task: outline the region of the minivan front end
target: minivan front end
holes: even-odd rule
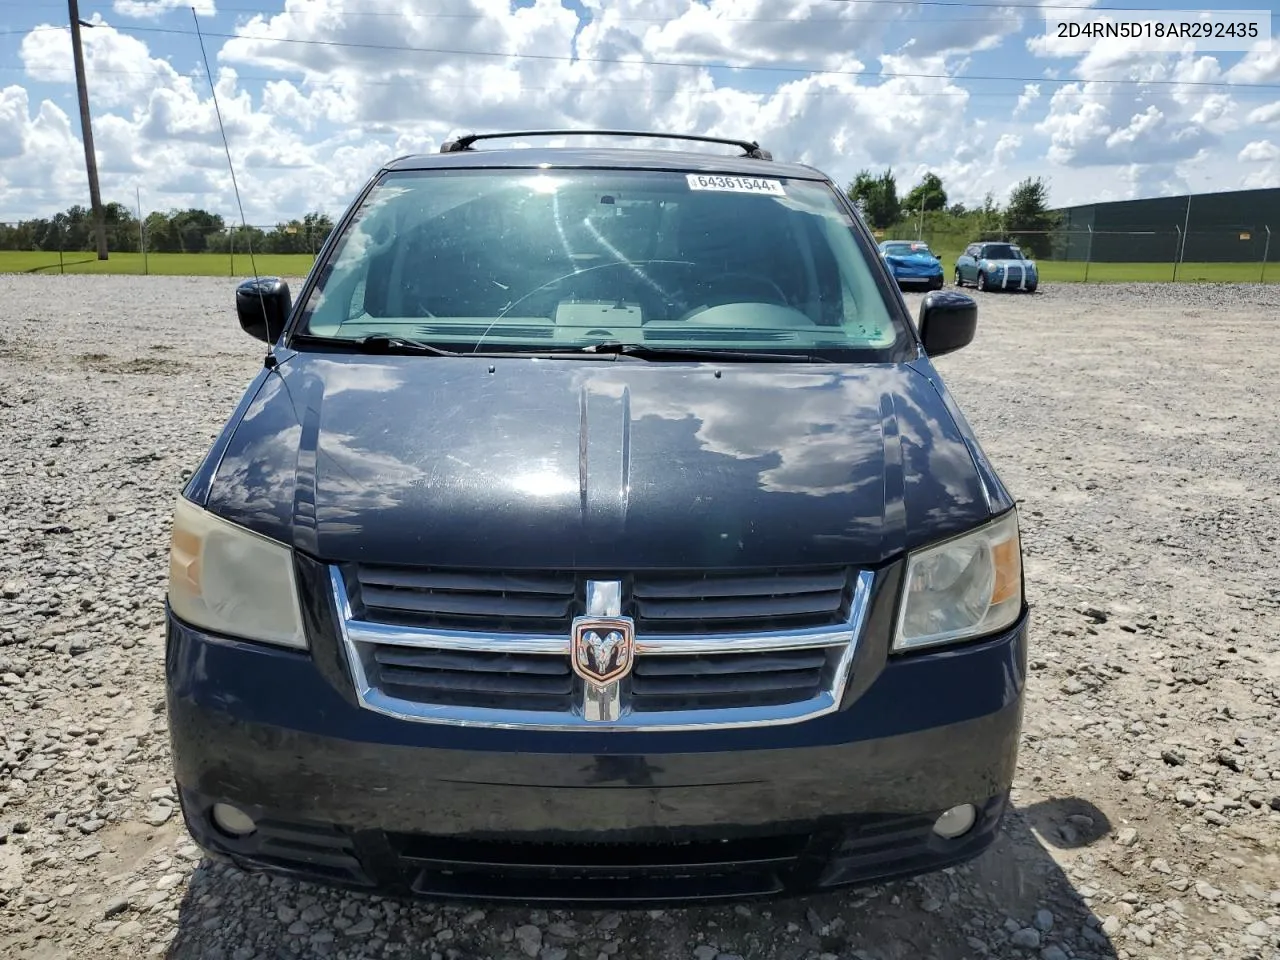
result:
[[[166,683],[175,773],[187,828],[207,854],[245,867],[396,896],[569,905],[649,905],[790,895],[928,872],[978,856],[996,837],[1016,768],[1027,655],[1027,619],[1017,512],[920,345],[952,350],[972,336],[971,300],[935,293],[916,330],[853,207],[810,168],[684,156],[627,152],[575,154],[563,169],[517,150],[500,163],[453,156],[374,180],[320,259],[269,362],[186,487],[175,510],[167,607]],[[247,301],[269,315],[280,288],[256,282]]]
[[[500,631],[501,605],[529,599],[498,576],[476,575],[450,599],[495,607],[490,631],[428,631],[387,624],[389,608],[369,606],[391,580],[403,585],[405,605],[439,573],[326,564],[298,555],[294,569],[307,648],[249,642],[197,628],[169,611],[170,719],[182,806],[189,830],[205,850],[249,868],[262,868],[399,895],[563,903],[643,903],[790,894],[932,870],[973,857],[992,842],[1005,804],[1017,754],[1026,654],[1026,612],[1002,629],[953,645],[896,650],[906,559],[875,570],[779,575],[766,587],[754,575],[717,577],[713,587],[680,577],[561,578],[563,586],[607,616],[645,592],[724,614],[727,602],[754,605],[784,589],[833,586],[830,625],[756,632],[709,623],[707,633],[647,633],[637,616],[632,669],[626,679],[597,687],[572,672],[570,634],[516,634]]]

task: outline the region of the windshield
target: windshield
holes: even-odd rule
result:
[[[1006,260],[1022,260],[1024,258],[1020,250],[1015,246],[1008,244],[992,244],[985,247],[983,256],[987,259]]]
[[[458,352],[569,351],[600,343],[807,355],[832,360],[893,360],[911,335],[892,311],[869,263],[875,249],[860,241],[831,188],[821,182],[652,171],[539,169],[392,172],[373,187],[340,238],[302,308],[298,333],[352,341],[375,334],[408,339]]]
[[[898,256],[907,256],[913,254],[929,254],[930,250],[926,244],[918,242],[904,242],[900,243],[888,243],[883,245],[883,249],[886,254]]]

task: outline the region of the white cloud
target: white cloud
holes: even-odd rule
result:
[[[28,123],[28,97],[25,87],[14,85],[0,89],[0,159],[23,157],[27,147]]]
[[[194,8],[198,15],[208,17],[215,15],[217,11],[214,0],[114,0],[113,9],[118,15],[136,19],[158,19],[171,10]]]
[[[881,38],[891,20],[907,17],[906,11],[868,4],[833,4],[825,0],[709,0],[705,3],[671,4],[673,10],[682,6],[684,11],[664,22],[655,22],[635,31],[647,55],[654,59],[715,61],[736,64],[796,62],[813,63],[828,69],[840,69],[861,50],[865,50]],[[591,4],[602,13],[602,22],[620,24],[623,17],[652,9],[652,0]]]
[[[1023,92],[1018,98],[1013,114],[1015,117],[1022,114],[1036,101],[1041,97],[1040,84],[1026,83]]]
[[[1280,45],[1273,40],[1268,47],[1257,46],[1246,53],[1242,59],[1225,74],[1225,79],[1235,83],[1250,84],[1273,83],[1280,79]]]
[[[1266,162],[1280,160],[1280,148],[1267,139],[1249,142],[1240,152],[1237,158],[1240,162]]]
[[[1006,164],[1022,145],[1022,137],[1016,134],[1006,133],[1000,136],[994,148],[993,155],[997,164],[1002,165]]]
[[[100,14],[96,13],[87,21],[96,25],[92,28],[81,28],[86,78],[91,92],[91,104],[95,109],[133,106],[155,88],[171,85],[179,80],[180,75],[167,61],[151,57],[146,44],[107,25]],[[54,83],[74,84],[69,27],[59,29],[43,23],[24,37],[19,48],[19,57],[29,79]]]
[[[5,135],[0,142],[21,144],[21,153],[0,156],[0,209],[19,212],[26,211],[47,213],[66,207],[69,202],[85,202],[87,187],[83,165],[83,149],[67,115],[49,100],[41,101],[32,117],[26,90],[11,85],[0,92],[0,129]]]
[[[1250,125],[1270,124],[1280,121],[1280,100],[1254,109],[1247,115],[1246,122]]]

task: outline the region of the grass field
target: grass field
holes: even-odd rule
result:
[[[145,264],[142,255],[134,253],[115,253],[106,261],[98,261],[94,253],[76,252],[63,254],[61,265],[57,253],[22,251],[0,251],[0,273],[58,274],[63,273],[134,274],[246,277],[253,276],[248,255],[202,254],[149,254]],[[1188,263],[1178,265],[1176,279],[1181,282],[1257,282],[1263,279],[1263,265],[1259,263]],[[1172,263],[1094,263],[1087,266],[1087,282],[1111,282],[1170,281],[1174,279],[1174,268]],[[303,255],[257,255],[257,270],[260,275],[302,276],[309,270],[314,257]],[[1038,261],[1042,282],[1078,282],[1086,280],[1086,263],[1078,261]],[[938,251],[950,280],[956,254],[944,248]],[[1267,265],[1266,282],[1280,282],[1280,265]]]
[[[240,252],[233,257],[226,254],[191,254],[153,253],[144,258],[140,253],[112,253],[107,261],[99,261],[93,252],[74,251],[62,254],[61,265],[58,252],[30,251],[0,251],[0,273],[58,274],[63,273],[128,274],[146,274],[173,276],[205,276],[252,277],[253,273],[248,255]],[[309,270],[314,259],[311,255],[255,255],[259,275],[302,276]]]

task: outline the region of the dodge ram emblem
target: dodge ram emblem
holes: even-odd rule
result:
[[[572,662],[574,671],[589,683],[603,686],[626,675],[634,663],[634,624],[630,618],[580,617],[574,621],[572,633]]]

